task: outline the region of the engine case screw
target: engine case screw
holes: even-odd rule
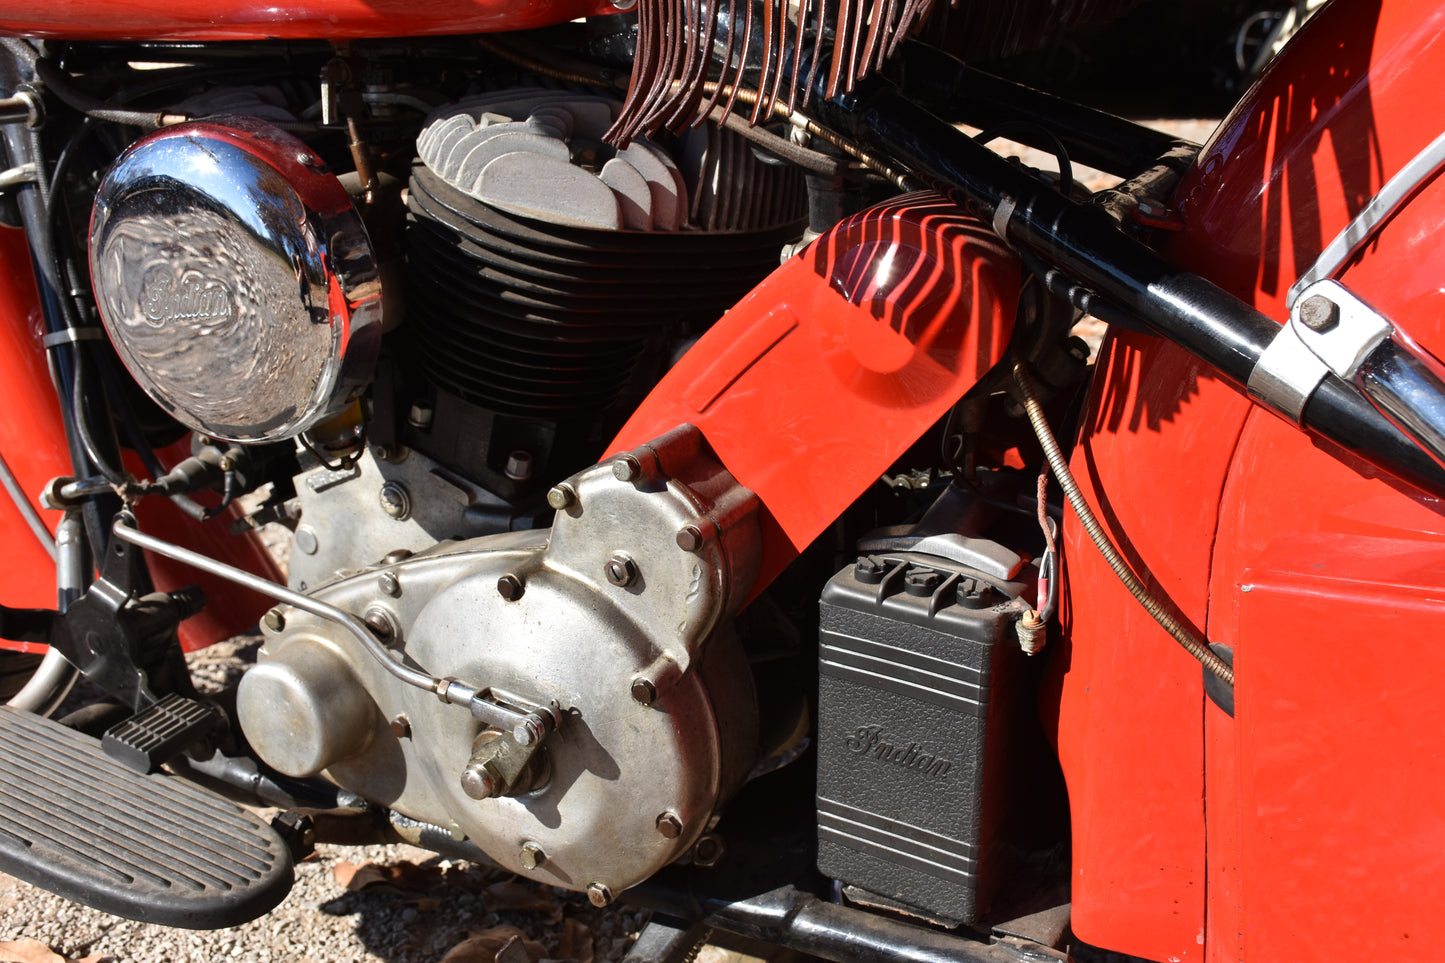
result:
[[[655,684],[647,678],[638,678],[631,683],[631,694],[634,700],[640,704],[650,706],[657,698],[658,694]]]
[[[410,496],[406,487],[398,482],[392,481],[384,484],[379,493],[379,501],[382,508],[389,516],[398,520],[406,520],[411,516],[412,508]]]
[[[399,714],[389,722],[390,730],[395,737],[399,739],[409,739],[412,733],[412,729],[408,717],[404,714]]]
[[[516,601],[524,594],[524,584],[520,578],[514,574],[508,573],[499,578],[497,584],[497,589],[500,596],[507,601]]]
[[[700,528],[694,525],[688,525],[679,530],[676,536],[676,543],[683,551],[694,552],[700,549],[704,542],[704,537]]]
[[[676,839],[681,835],[683,826],[679,818],[671,811],[663,813],[657,817],[656,826],[660,834],[667,839]]]
[[[637,578],[638,570],[634,561],[627,554],[618,552],[611,556],[604,565],[604,573],[611,584],[620,587],[625,587],[632,584]]]
[[[612,464],[612,470],[615,477],[619,480],[625,482],[632,482],[638,480],[643,475],[643,467],[641,462],[635,455],[625,454],[614,460]]]
[[[1322,295],[1314,295],[1301,302],[1299,309],[1299,319],[1310,331],[1325,332],[1336,326],[1339,320],[1339,306]]]
[[[468,796],[477,800],[483,800],[500,795],[503,789],[503,781],[492,763],[484,763],[480,765],[469,765],[463,772],[460,778],[461,787]]]
[[[613,893],[606,884],[599,882],[593,882],[588,886],[587,891],[589,902],[596,907],[601,908],[608,906],[613,900]]]
[[[431,405],[419,401],[411,406],[408,416],[408,424],[420,430],[426,430],[432,422],[433,412]]]
[[[265,628],[273,632],[279,632],[283,630],[285,626],[285,618],[279,609],[274,608],[267,611],[262,618],[262,622]]]
[[[546,854],[540,845],[534,841],[529,840],[522,845],[519,855],[519,861],[526,870],[535,870],[546,861]]]
[[[547,495],[547,504],[556,511],[564,511],[577,503],[577,493],[573,485],[562,483],[550,489]]]
[[[402,594],[402,590],[399,580],[395,574],[387,572],[381,575],[378,580],[378,586],[381,592],[386,595],[392,597],[398,597]]]

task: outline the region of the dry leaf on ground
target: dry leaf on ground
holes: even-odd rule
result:
[[[544,913],[554,922],[560,921],[563,908],[561,902],[554,898],[548,891],[536,886],[513,881],[502,881],[487,886],[483,891],[488,908],[495,910],[517,912],[533,912]]]
[[[333,867],[333,877],[338,884],[348,890],[355,892],[376,887],[387,887],[402,891],[424,891],[436,888],[441,881],[442,872],[438,867],[427,865],[418,865],[405,860],[389,865],[370,863],[358,866],[342,860]]]
[[[546,958],[548,954],[542,944],[526,939],[524,934],[516,927],[503,925],[484,930],[475,931],[469,938],[453,947],[443,958],[441,963],[496,963],[499,954],[505,946],[509,949],[501,963],[509,963],[519,946],[526,959],[534,962]],[[507,947],[515,939],[517,943]]]
[[[594,963],[594,944],[592,931],[587,925],[578,920],[569,918],[565,922],[564,930],[559,943],[558,956],[564,959],[575,959],[579,963]]]

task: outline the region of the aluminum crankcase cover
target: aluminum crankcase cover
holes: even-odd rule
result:
[[[174,126],[142,139],[121,156],[101,184],[92,215],[89,252],[93,286],[104,325],[122,360],[147,393],[180,422],[211,436],[241,443],[290,438],[345,408],[369,380],[381,334],[381,290],[371,243],[345,189],[310,148],[278,127],[253,118],[229,117]]]

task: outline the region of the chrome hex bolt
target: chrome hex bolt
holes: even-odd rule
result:
[[[612,892],[606,884],[599,882],[593,882],[588,886],[587,893],[589,901],[593,905],[599,908],[607,907],[613,900]]]
[[[497,585],[497,589],[500,596],[507,601],[515,601],[521,597],[524,591],[524,584],[520,578],[514,574],[508,573],[499,578]]]
[[[677,839],[681,834],[683,826],[679,818],[673,813],[669,811],[661,814],[657,817],[656,824],[659,833],[666,839]]]
[[[526,870],[535,870],[545,861],[546,855],[541,846],[534,841],[529,840],[522,845],[519,855],[519,861]]]

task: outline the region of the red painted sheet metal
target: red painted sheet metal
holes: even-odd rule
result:
[[[43,325],[25,236],[19,231],[0,228],[0,383],[6,386],[5,404],[0,407],[0,453],[32,501],[50,479],[71,473],[59,407],[48,374],[41,338]],[[204,612],[181,625],[181,640],[186,649],[195,649],[240,633],[253,625],[269,603],[260,597],[165,559],[151,558],[156,587],[170,591],[185,585],[201,584],[211,601]],[[54,608],[56,603],[55,567],[9,498],[0,491],[0,604],[19,607]],[[187,545],[223,561],[269,577],[277,577],[277,570],[255,535],[229,536],[225,517],[202,525],[186,517],[171,505],[152,499],[143,501],[137,510],[143,529]],[[53,533],[59,514],[41,509],[41,514]],[[25,644],[0,641],[0,648],[25,650]],[[190,452],[180,449],[169,453],[174,461]]]
[[[684,422],[697,425],[729,471],[763,503],[765,560],[761,588],[871,484],[1004,354],[1015,313],[1019,273],[1015,259],[984,226],[933,195],[912,195],[851,217],[780,268],[718,322],[654,389],[608,449],[614,453],[635,447]]]
[[[58,403],[48,375],[41,339],[43,326],[27,243],[22,231],[0,228],[0,384],[4,385],[4,404],[0,406],[0,453],[53,534],[60,514],[40,509],[37,496],[49,480],[70,470]],[[0,603],[14,607],[54,608],[56,604],[55,566],[8,495],[0,490]],[[0,648],[26,650],[26,644],[0,640]]]
[[[1181,855],[1206,861],[1205,959],[1435,959],[1441,940],[1438,858],[1445,836],[1445,780],[1429,761],[1445,751],[1445,737],[1430,707],[1441,701],[1445,667],[1428,641],[1445,631],[1445,522],[1439,501],[1409,490],[1258,408],[1248,412],[1239,398],[1216,406],[1188,406],[1161,425],[1140,416],[1128,446],[1104,448],[1097,422],[1075,463],[1121,512],[1120,531],[1151,541],[1133,502],[1146,499],[1218,517],[1217,534],[1159,519],[1173,568],[1209,560],[1209,638],[1236,649],[1238,716],[1233,721],[1190,693],[1191,719],[1177,718],[1179,693],[1158,683],[1163,666],[1135,647],[1133,629],[1110,642],[1111,616],[1095,601],[1093,579],[1105,577],[1069,524],[1074,636],[1072,676],[1079,671],[1084,628],[1091,648],[1108,647],[1114,704],[1099,695],[1096,670],[1065,686],[1059,740],[1071,773],[1076,839],[1075,922],[1084,939],[1158,960],[1193,958],[1200,948],[1185,927],[1168,936],[1177,907],[1156,898],[1149,916],[1128,889],[1147,879],[1150,866],[1126,833],[1152,834],[1149,815],[1168,807],[1203,816],[1201,834],[1176,837]],[[1212,139],[1178,196],[1187,227],[1167,251],[1172,257],[1282,320],[1287,288],[1381,185],[1445,127],[1445,4],[1366,0],[1328,5]],[[1445,257],[1435,239],[1445,219],[1445,186],[1430,184],[1343,276],[1346,283],[1438,354],[1445,354],[1440,300]],[[1150,718],[1184,726],[1186,767],[1168,764],[1161,780],[1142,779],[1131,728]],[[1176,495],[1202,471],[1211,476],[1238,437],[1222,499],[1201,490],[1198,505]],[[1138,392],[1125,412],[1167,410],[1178,388],[1163,378]],[[1195,569],[1175,597],[1196,625],[1200,574]],[[1201,734],[1206,780],[1202,807],[1191,745]],[[1099,789],[1122,776],[1127,782],[1112,801]],[[1127,844],[1112,854],[1103,841],[1109,831]],[[1144,801],[1138,820],[1113,815]],[[1342,936],[1341,918],[1366,921]],[[1163,783],[1185,772],[1170,799]],[[1155,368],[1145,345],[1137,365]]]
[[[7,0],[0,12],[0,35],[87,40],[189,40],[340,39],[477,33],[530,29],[584,17],[618,12],[608,0],[278,0],[269,3],[252,0],[207,0],[203,3],[179,5],[158,0],[67,0],[61,4],[44,0]]]
[[[1073,838],[1073,928],[1081,940],[1151,960],[1202,961],[1206,922],[1203,692],[1201,670],[1124,589],[1070,513],[1065,520],[1066,649],[1055,665],[1063,670],[1057,741],[1069,792]],[[1118,332],[1108,340],[1098,363],[1081,439],[1072,456],[1071,467],[1101,523],[1147,585],[1198,631],[1204,630],[1211,547],[1233,446],[1250,404],[1183,351],[1158,339]]]

